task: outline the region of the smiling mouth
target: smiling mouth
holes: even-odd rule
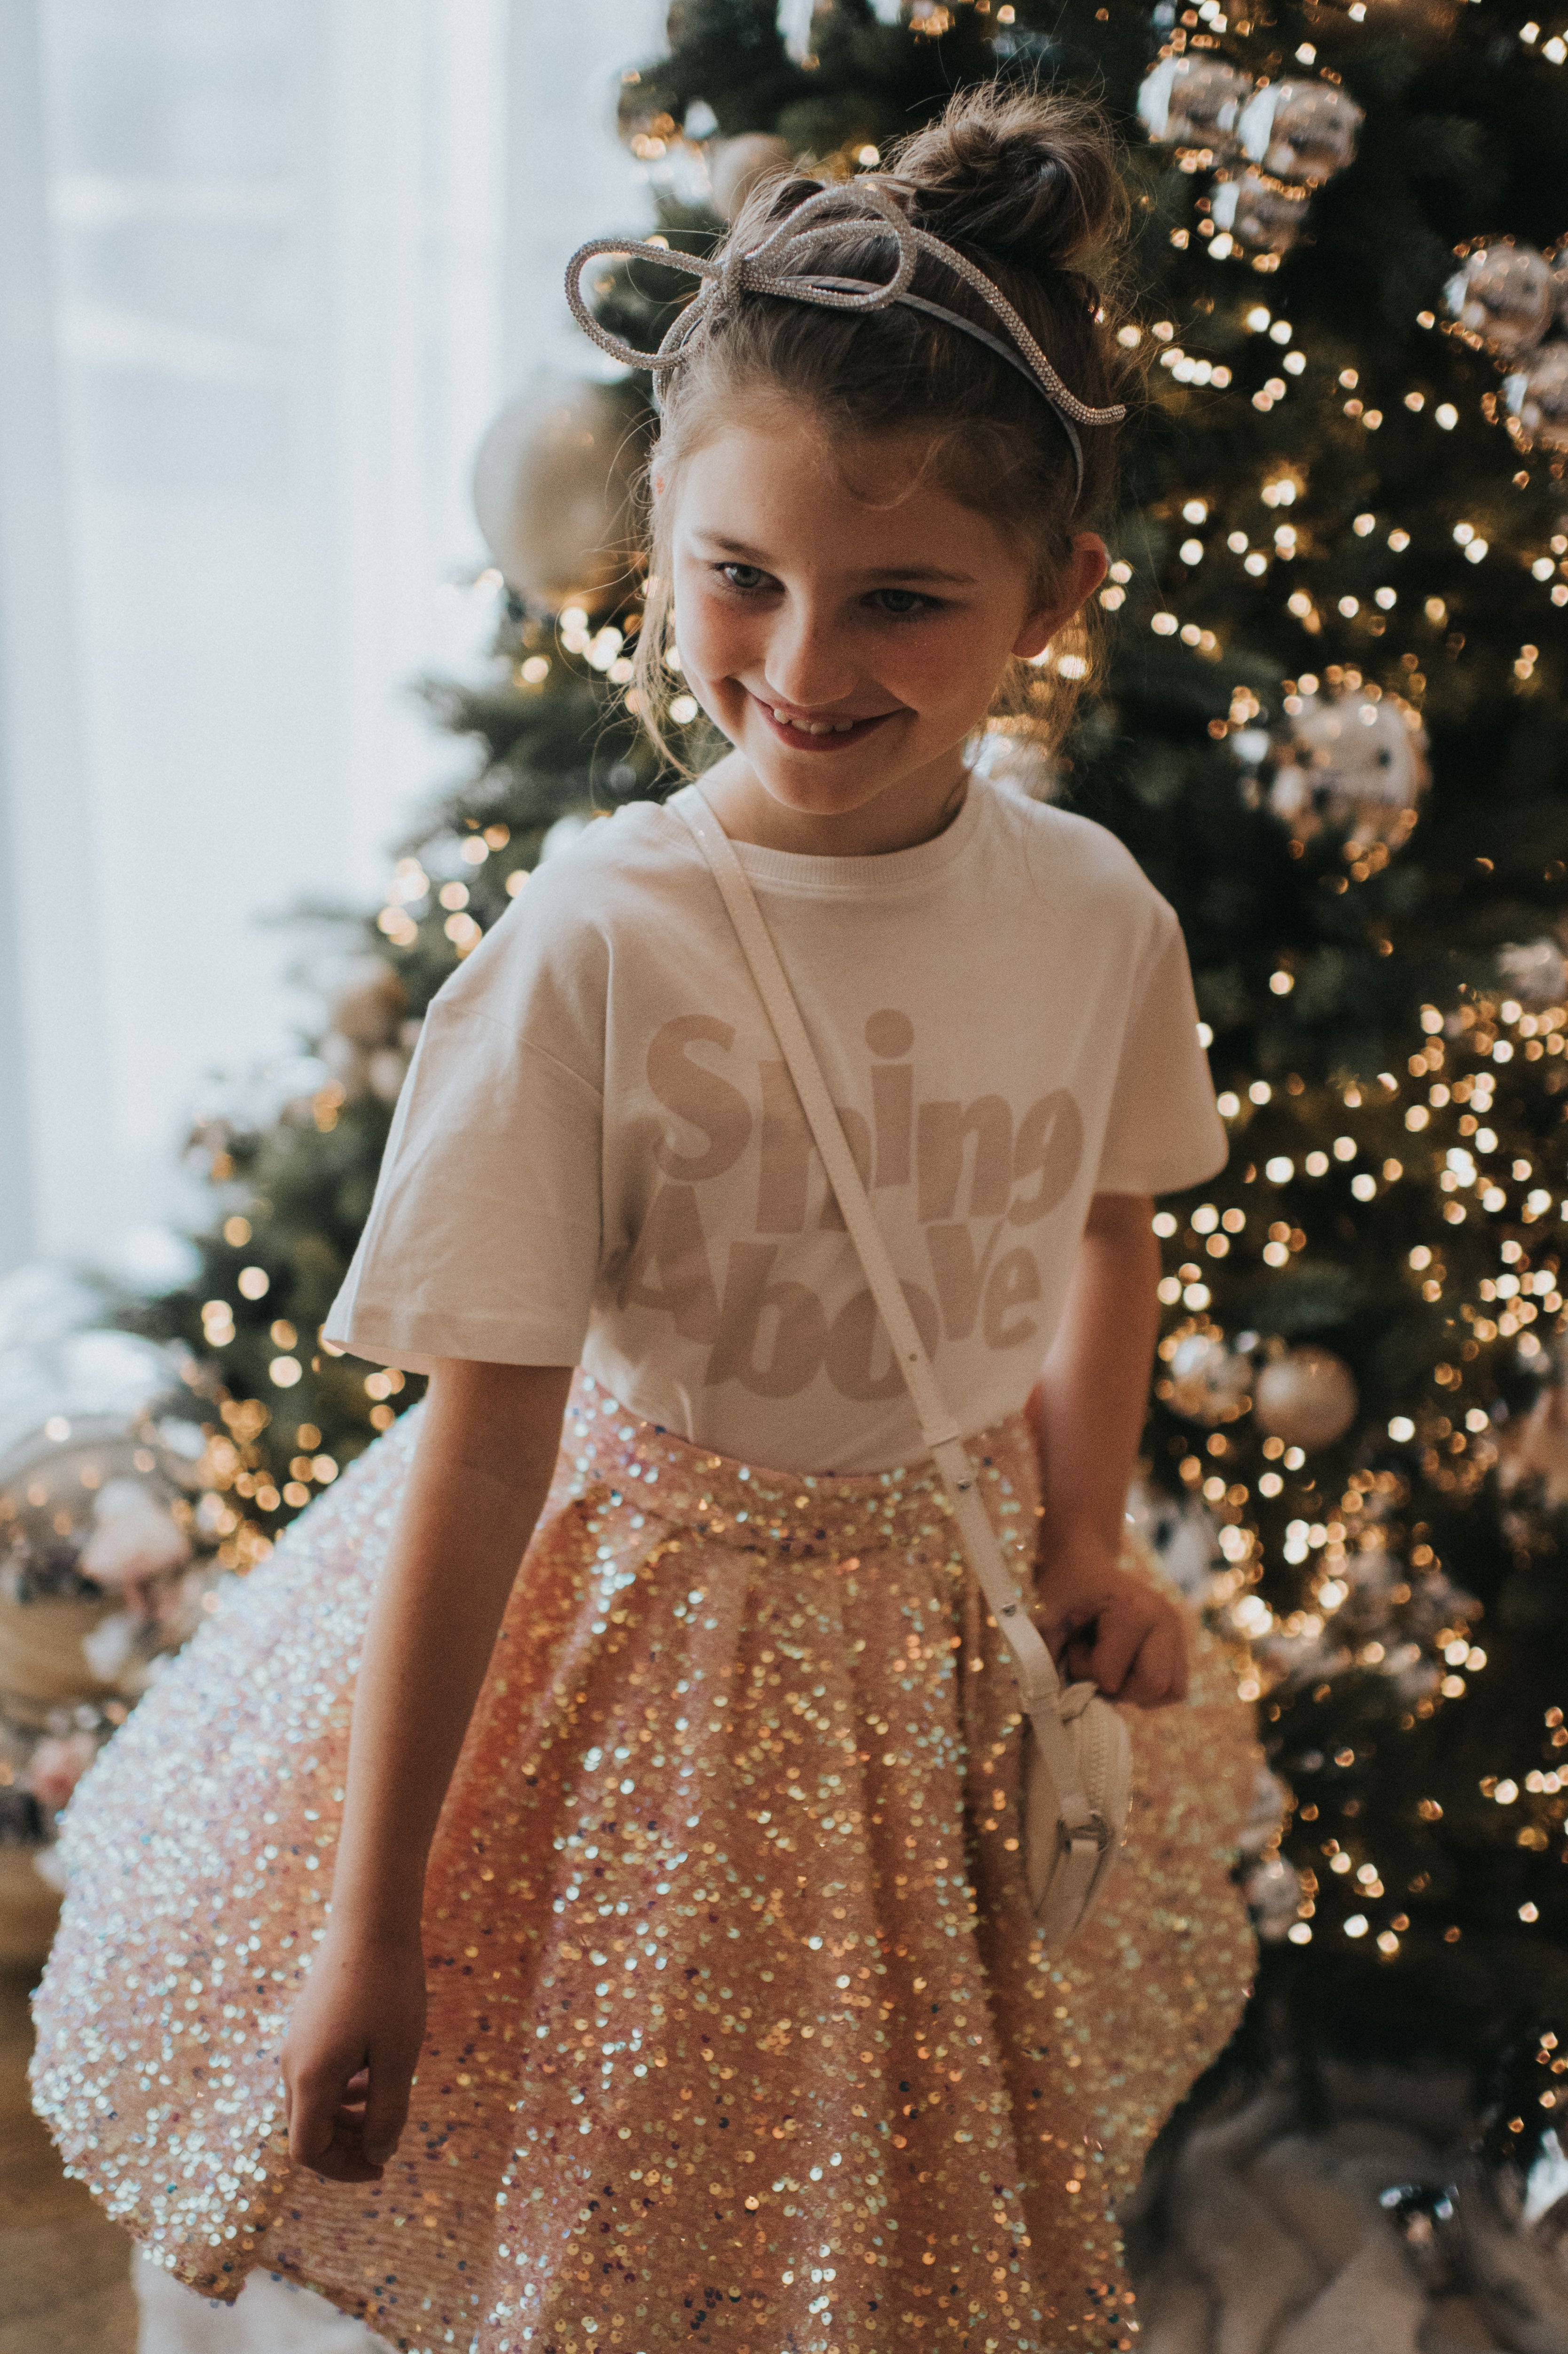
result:
[[[754,694],[750,697],[779,740],[800,750],[827,750],[843,748],[860,741],[894,715],[891,711],[855,720],[797,721]]]

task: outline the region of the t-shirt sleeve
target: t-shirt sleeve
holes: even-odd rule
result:
[[[587,1331],[602,1247],[602,1092],[559,1048],[577,1046],[585,1012],[553,987],[548,959],[514,933],[504,944],[497,936],[522,915],[510,913],[431,1004],[398,1101],[367,1222],[322,1336],[349,1353],[423,1374],[441,1357],[520,1364],[576,1364]]]
[[[1157,1193],[1185,1187],[1217,1173],[1228,1158],[1228,1140],[1215,1104],[1206,1057],[1198,1037],[1198,1014],[1183,938],[1173,912],[1161,902],[1160,927],[1145,960],[1127,1023],[1096,1184],[1096,1191]]]

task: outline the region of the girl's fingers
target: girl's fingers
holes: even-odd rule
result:
[[[1184,1698],[1187,1685],[1184,1634],[1174,1616],[1161,1616],[1146,1636],[1119,1697],[1149,1710],[1171,1704]]]
[[[422,2029],[390,2036],[372,2047],[367,2094],[362,2122],[362,2146],[366,2158],[373,2165],[383,2165],[394,2153],[408,2119],[411,2084],[422,2039]]]
[[[291,2160],[325,2171],[325,2161],[341,2136],[340,2113],[356,2079],[341,2062],[334,2066],[329,2059],[315,2069],[294,2075],[290,2084],[289,2148]]]
[[[1093,1681],[1106,1697],[1147,1708],[1161,1706],[1185,1698],[1187,1686],[1186,1639],[1179,1614],[1158,1596],[1133,1596],[1125,1592],[1107,1596],[1096,1619],[1080,1632],[1070,1633],[1059,1656],[1073,1679]]]
[[[334,2101],[330,2094],[317,2098],[302,2086],[295,2099],[289,2128],[289,2153],[292,2162],[318,2168],[331,2147],[334,2131]]]
[[[1103,1693],[1118,1700],[1132,1697],[1124,1688],[1135,1660],[1158,1617],[1154,1604],[1119,1594],[1113,1596],[1099,1617],[1090,1659],[1090,1674]]]

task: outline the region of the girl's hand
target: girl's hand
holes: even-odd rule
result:
[[[1139,1578],[1120,1570],[1109,1550],[1096,1542],[1059,1553],[1040,1570],[1036,1591],[1044,1613],[1040,1627],[1054,1659],[1075,1681],[1092,1681],[1106,1697],[1150,1710],[1185,1700],[1188,1685],[1187,1641],[1181,1617],[1174,1605]]]
[[[426,1998],[424,1957],[417,1930],[411,1937],[376,1941],[330,1929],[290,2020],[282,2054],[291,2158],[334,2181],[358,2184],[380,2179],[407,2121],[411,2083],[424,2033]]]

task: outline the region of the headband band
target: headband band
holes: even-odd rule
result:
[[[629,366],[653,372],[656,395],[659,376],[697,350],[741,292],[764,293],[857,314],[896,303],[928,313],[983,344],[1032,383],[1052,409],[1070,445],[1075,474],[1075,505],[1083,487],[1084,465],[1078,426],[1117,423],[1127,414],[1122,405],[1096,409],[1080,400],[1063,382],[1019,314],[992,281],[956,249],[910,222],[885,187],[865,176],[810,196],[749,253],[733,248],[720,261],[641,241],[597,239],[581,245],[567,266],[567,299],[578,325],[602,349]],[[677,314],[656,352],[644,352],[607,332],[594,317],[580,292],[580,273],[587,261],[599,254],[642,258],[701,280],[698,295]],[[823,229],[842,235],[891,234],[899,248],[894,275],[885,282],[793,272],[791,263],[806,259],[800,249],[818,243]],[[920,252],[931,254],[975,290],[1013,337],[1012,346],[964,316],[908,292]],[[800,226],[812,219],[822,224],[813,231]],[[845,206],[857,208],[846,220]]]

